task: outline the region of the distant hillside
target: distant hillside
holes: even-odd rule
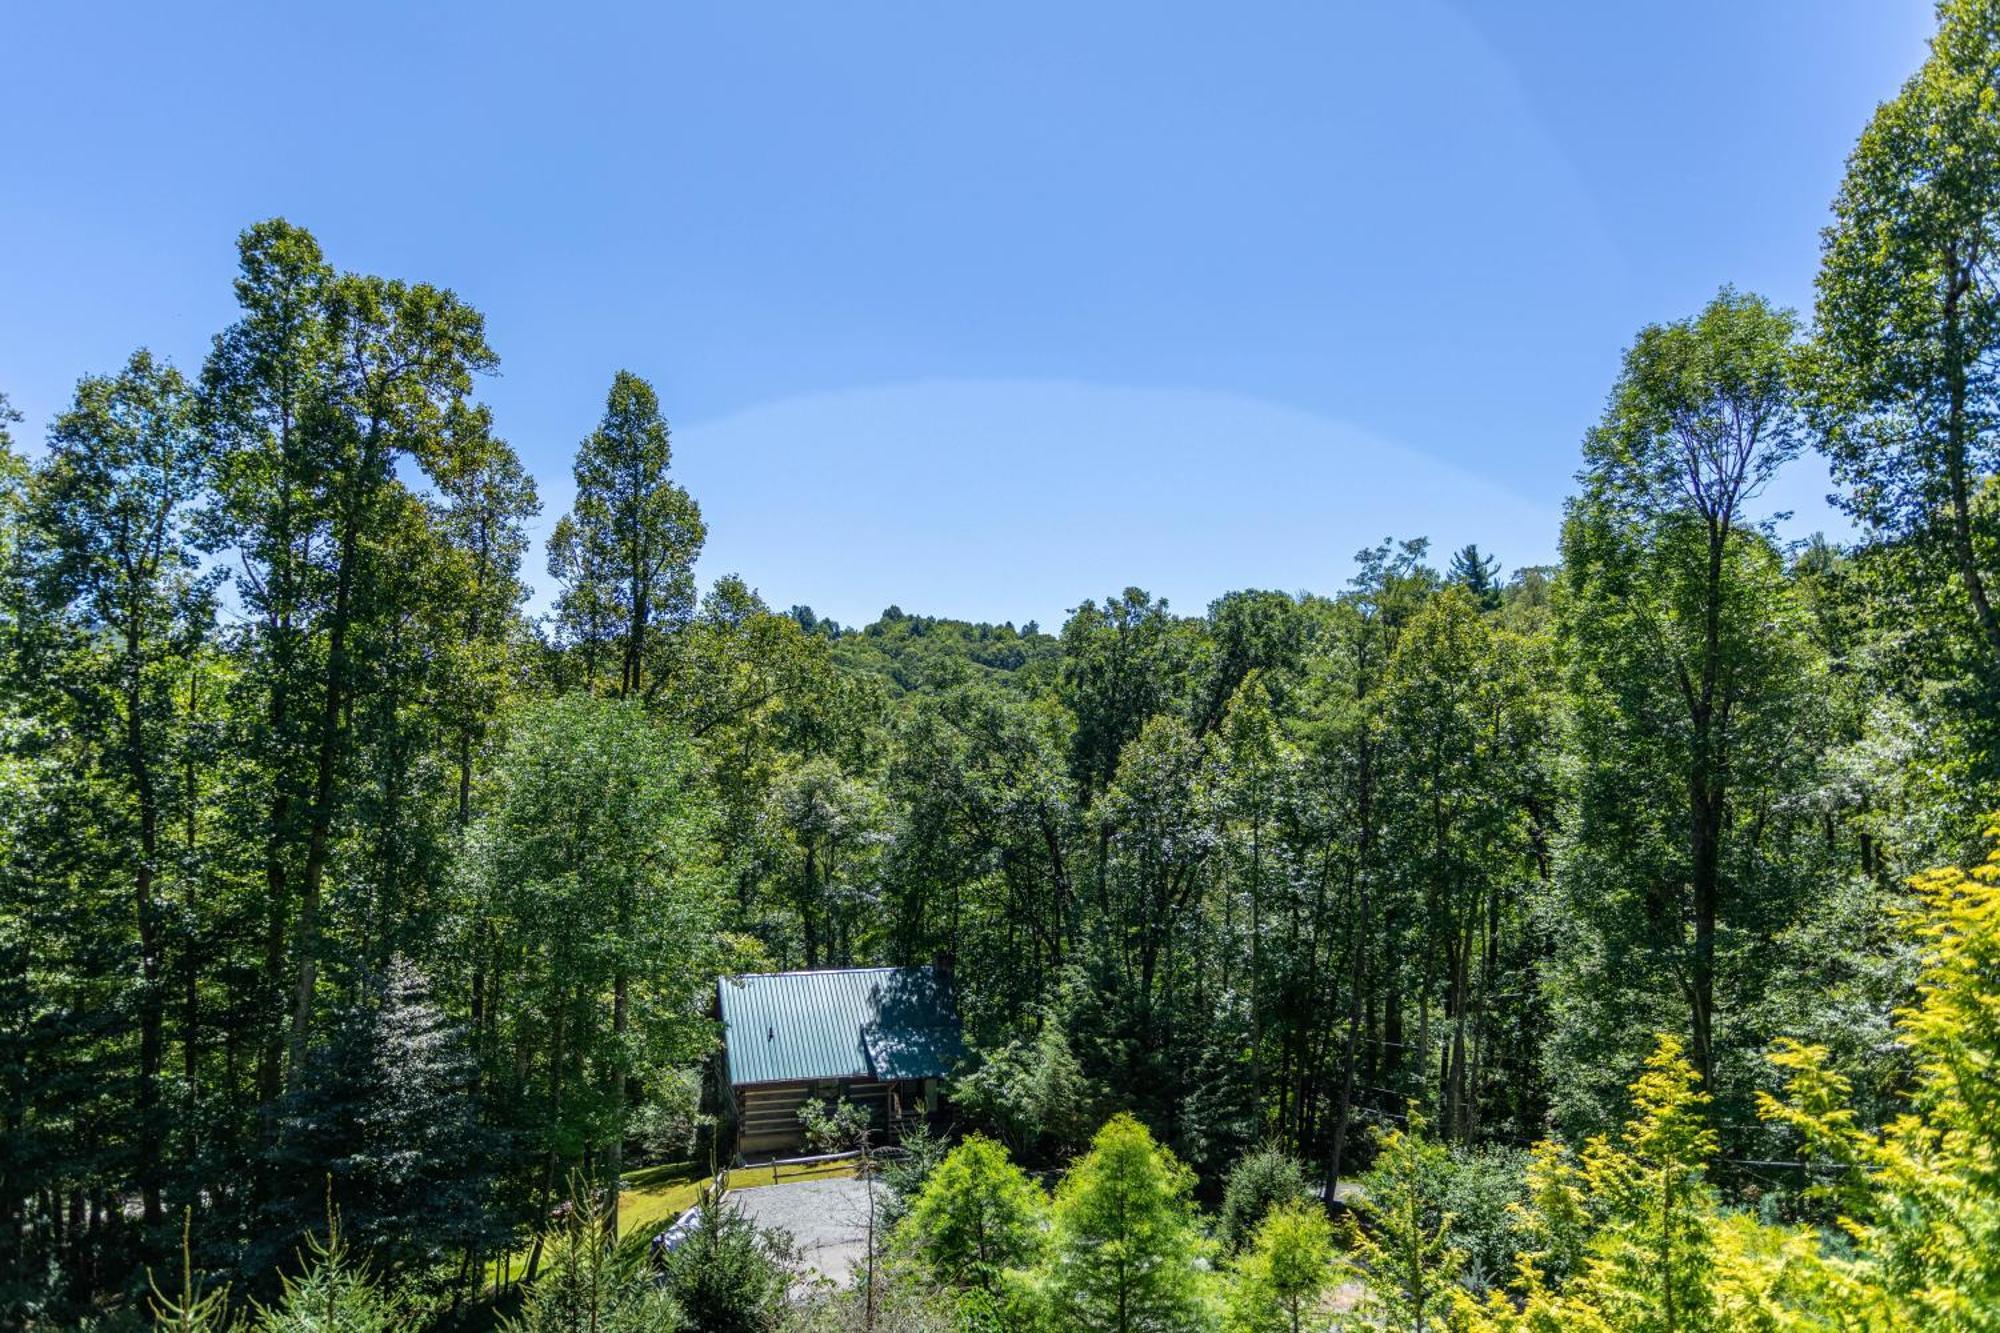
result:
[[[979,677],[1025,689],[1050,679],[1060,654],[1058,640],[1031,621],[1018,629],[1010,622],[999,625],[906,613],[892,605],[873,623],[859,630],[818,618],[809,607],[793,607],[791,614],[805,630],[827,636],[835,659],[845,669],[875,673],[885,679],[897,694],[925,691]]]

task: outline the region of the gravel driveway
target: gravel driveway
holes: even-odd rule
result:
[[[868,1185],[855,1179],[823,1179],[732,1189],[727,1200],[760,1227],[783,1229],[794,1238],[804,1262],[835,1283],[845,1284],[854,1268],[864,1260],[868,1217]]]

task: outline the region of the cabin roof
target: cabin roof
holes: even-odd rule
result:
[[[943,1076],[965,1054],[950,972],[927,965],[897,968],[862,968],[724,976],[716,984],[724,1029],[726,1068],[731,1085],[835,1079],[903,1080]]]

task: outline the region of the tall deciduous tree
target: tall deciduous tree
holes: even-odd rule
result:
[[[85,378],[72,405],[56,422],[34,486],[36,525],[46,548],[44,596],[81,635],[63,676],[76,701],[75,724],[91,732],[124,798],[116,804],[116,862],[130,875],[131,920],[136,931],[138,1043],[134,1096],[138,1135],[133,1149],[143,1217],[149,1229],[161,1225],[166,1136],[161,1091],[166,1033],[168,917],[159,888],[175,862],[163,846],[166,824],[191,796],[177,784],[185,723],[176,704],[187,661],[211,627],[213,580],[202,576],[190,520],[207,479],[207,455],[195,422],[195,397],[180,373],[141,350],[115,376]]]
[[[2000,237],[2000,19],[1992,0],[1946,0],[1927,61],[1893,99],[1881,105],[1853,152],[1825,239],[1817,303],[1816,394],[1836,476],[1851,486],[1844,500],[1856,517],[1890,538],[1914,540],[1958,586],[1962,623],[1981,645],[1988,671],[2000,671],[2000,614],[1991,585],[2000,542],[1994,507],[1980,500],[1982,486],[2000,464],[2000,293],[1995,264]]]
[[[1755,881],[1763,858],[1730,841],[1732,828],[1744,830],[1759,785],[1776,782],[1794,759],[1808,657],[1775,551],[1750,506],[1802,442],[1791,380],[1794,321],[1759,298],[1724,290],[1698,317],[1644,329],[1629,352],[1603,421],[1587,438],[1583,494],[1572,503],[1564,531],[1565,591],[1559,629],[1568,662],[1579,770],[1568,845],[1571,909],[1595,934],[1583,948],[1612,974],[1663,959],[1654,981],[1679,993],[1695,1065],[1712,1087],[1717,1067],[1717,980],[1725,931],[1746,913],[1773,908],[1773,883]],[[1637,1033],[1600,1010],[1595,1022],[1630,1039],[1661,1021],[1658,1014],[1642,1017]]]
[[[692,569],[706,535],[696,502],[668,476],[671,460],[670,433],[651,384],[622,369],[614,378],[600,426],[580,444],[574,467],[576,499],[551,541],[550,570],[564,585],[556,607],[565,635],[579,644],[602,644],[608,636],[619,658],[619,697],[650,694],[659,688],[659,644],[692,616],[697,598]]]
[[[688,747],[641,711],[638,701],[614,701],[578,694],[531,706],[516,718],[495,775],[490,811],[475,825],[468,869],[480,898],[477,920],[511,942],[500,963],[484,975],[486,1020],[497,1029],[484,1045],[499,1055],[493,1079],[530,1114],[526,1127],[541,1156],[542,1207],[549,1204],[567,1166],[591,1157],[615,1181],[622,1159],[631,1085],[657,1082],[663,1070],[704,1054],[708,1036],[700,999],[713,979],[715,903],[700,860],[702,808]]]
[[[443,504],[439,518],[444,537],[462,562],[461,634],[454,645],[460,658],[449,703],[455,713],[458,823],[463,827],[471,819],[471,796],[477,754],[509,683],[512,651],[524,634],[519,608],[528,593],[519,573],[529,542],[524,524],[541,510],[535,486],[509,444],[493,435],[491,412],[482,406],[464,406],[454,413],[449,425],[453,447],[442,452],[434,479]]]
[[[350,798],[343,775],[358,698],[384,679],[364,673],[356,648],[376,620],[395,613],[381,603],[412,571],[397,569],[397,527],[413,520],[409,494],[398,471],[408,461],[435,477],[466,440],[447,429],[478,373],[494,365],[479,314],[451,293],[428,285],[334,272],[310,234],[281,220],[247,230],[241,241],[240,320],[217,339],[204,381],[220,451],[216,531],[240,557],[243,606],[256,618],[268,787],[266,978],[276,986],[290,961],[291,1001],[286,1066],[300,1068],[310,1040],[323,954],[322,898],[339,818]],[[275,1092],[281,1049],[275,1030],[265,1048],[259,1080],[268,1100]]]

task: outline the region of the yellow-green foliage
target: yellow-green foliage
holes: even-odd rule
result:
[[[1425,1121],[1413,1103],[1406,1130],[1382,1130],[1376,1161],[1365,1180],[1367,1225],[1349,1232],[1360,1275],[1369,1290],[1369,1311],[1381,1325],[1394,1330],[1422,1333],[1437,1326],[1454,1301],[1454,1281],[1463,1258],[1450,1244],[1451,1217],[1439,1208],[1447,1149],[1424,1138]]]
[[[1250,1248],[1234,1265],[1228,1293],[1228,1333],[1301,1333],[1328,1328],[1327,1319],[1317,1311],[1334,1277],[1332,1227],[1317,1201],[1294,1201],[1281,1204],[1265,1216],[1253,1234]]]
[[[1810,1229],[1765,1226],[1749,1216],[1720,1213],[1703,1178],[1703,1164],[1715,1149],[1701,1094],[1673,1039],[1664,1039],[1633,1091],[1637,1113],[1618,1142],[1593,1140],[1573,1167],[1554,1144],[1537,1149],[1520,1229],[1537,1244],[1521,1256],[1518,1290],[1478,1306],[1461,1297],[1458,1318],[1467,1329],[1575,1333],[1721,1329],[1769,1333],[1901,1333],[1906,1330],[1990,1333],[2000,1329],[2000,849],[1977,868],[1932,870],[1914,881],[1924,910],[1911,921],[1925,948],[1916,1003],[1898,1013],[1897,1028],[1916,1072],[1906,1111],[1878,1132],[1861,1127],[1850,1103],[1851,1088],[1822,1047],[1782,1042],[1771,1058],[1785,1078],[1785,1096],[1760,1098],[1762,1115],[1797,1132],[1816,1169],[1816,1191],[1836,1207],[1852,1253],[1835,1253]],[[1583,1229],[1591,1229],[1575,1272],[1565,1280],[1560,1259]]]
[[[1591,1195],[1602,1202],[1608,1217],[1589,1246],[1581,1282],[1612,1326],[1638,1333],[1704,1329],[1714,1326],[1712,1229],[1717,1207],[1704,1177],[1706,1161],[1716,1152],[1715,1136],[1707,1121],[1708,1102],[1677,1038],[1662,1037],[1633,1088],[1636,1114],[1616,1146],[1599,1137],[1586,1146],[1583,1168]]]
[[[1764,1114],[1799,1131],[1810,1152],[1840,1171],[1840,1183],[1827,1190],[1841,1209],[1841,1224],[1854,1238],[1857,1257],[1852,1263],[1828,1267],[1829,1275],[1857,1291],[1876,1291],[1886,1326],[1977,1331],[2000,1330],[2000,848],[1972,871],[1950,868],[1929,871],[1913,882],[1925,908],[1916,926],[1925,951],[1916,1004],[1898,1012],[1898,1031],[1916,1070],[1907,1110],[1878,1133],[1858,1128],[1846,1102],[1848,1088],[1821,1047],[1786,1044],[1773,1059],[1786,1075],[1785,1099],[1763,1098]]]
[[[1190,1200],[1194,1176],[1132,1116],[1119,1113],[1098,1132],[1088,1153],[1069,1170],[1057,1191],[1046,1284],[1053,1321],[1065,1330],[1102,1330],[1106,1333],[1166,1333],[1203,1328],[1208,1318],[1204,1276],[1196,1264],[1204,1249]]]
[[[1040,1254],[1049,1204],[1043,1192],[1009,1157],[1002,1145],[975,1134],[953,1149],[928,1177],[898,1235],[915,1250],[940,1285],[977,1287],[994,1292],[1005,1269],[1030,1266]]]
[[[1544,1285],[1560,1286],[1578,1269],[1594,1223],[1587,1186],[1574,1158],[1561,1143],[1546,1141],[1535,1145],[1526,1173],[1527,1205],[1511,1205],[1517,1231],[1530,1245],[1517,1253],[1522,1285],[1529,1290]]]

